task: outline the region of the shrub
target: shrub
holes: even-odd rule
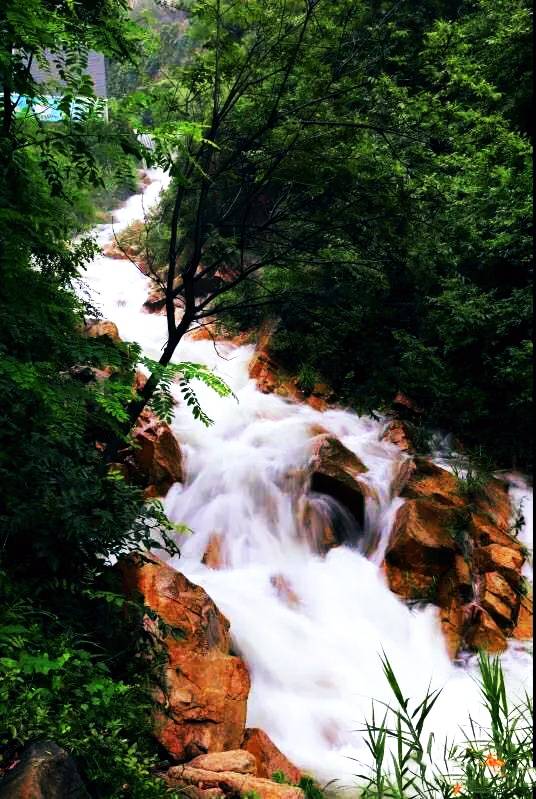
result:
[[[441,692],[429,690],[420,703],[412,703],[404,695],[388,660],[384,655],[383,668],[395,700],[393,705],[384,705],[379,715],[377,706],[373,706],[372,716],[364,731],[373,762],[367,773],[359,775],[364,781],[362,799],[430,799],[434,797],[469,799],[530,799],[536,782],[532,759],[532,703],[529,695],[512,706],[507,696],[503,672],[498,658],[491,659],[482,653],[479,659],[481,692],[489,721],[488,727],[481,727],[469,717],[463,740],[460,744],[444,744],[442,763],[436,760],[434,734],[425,735],[425,723]]]

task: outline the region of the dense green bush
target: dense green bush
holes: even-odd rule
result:
[[[102,645],[82,634],[75,635],[66,624],[65,619],[36,608],[25,596],[19,585],[16,589],[4,573],[0,573],[0,599],[2,606],[2,623],[0,627],[0,767],[8,767],[25,743],[37,740],[53,740],[75,756],[81,773],[93,796],[114,799],[128,795],[137,799],[157,799],[164,796],[174,796],[155,775],[157,760],[150,733],[151,704],[145,683],[147,668],[136,654],[135,637],[130,640],[125,633],[125,614],[118,611],[128,604],[117,595],[89,592],[99,612],[98,596],[105,596],[112,607],[102,620],[114,626],[114,632],[134,660],[130,668],[125,663],[125,652],[121,666],[122,677],[117,677],[117,653],[103,652]],[[140,621],[141,608],[135,616]],[[84,601],[79,593],[76,600]]]

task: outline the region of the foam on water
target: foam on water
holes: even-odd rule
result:
[[[253,348],[185,339],[173,359],[208,363],[232,386],[238,400],[219,398],[203,385],[195,386],[202,406],[215,423],[208,429],[194,420],[186,406],[178,404],[173,426],[186,458],[186,484],[173,486],[164,504],[170,519],[187,524],[194,532],[181,543],[182,557],[173,564],[206,590],[230,620],[234,646],[247,662],[252,679],[247,725],[264,729],[291,760],[325,780],[336,778],[349,785],[368,755],[359,730],[370,715],[371,701],[390,699],[379,656],[385,650],[407,695],[420,699],[429,685],[446,687],[428,724],[441,744],[444,736],[453,737],[470,712],[476,718],[483,716],[472,664],[455,667],[448,658],[434,608],[411,610],[387,589],[380,566],[394,516],[403,501],[393,495],[392,486],[405,457],[395,446],[381,441],[382,424],[341,409],[321,413],[278,396],[261,394],[247,374]],[[369,470],[365,476],[372,492],[366,504],[365,534],[377,540],[376,551],[367,559],[358,548],[341,547],[320,558],[303,533],[299,511],[306,483],[305,470],[319,426],[332,433],[361,458]],[[130,262],[98,257],[88,269],[84,279],[104,317],[115,321],[123,339],[137,341],[148,355],[157,358],[166,340],[165,317],[142,312],[149,281]],[[527,646],[516,645],[503,657],[508,681],[513,694],[530,685],[531,659]],[[159,173],[143,197],[136,195],[116,215],[116,232],[142,216],[158,198],[164,179]],[[212,535],[219,535],[227,568],[213,571],[201,563]],[[523,500],[526,517],[530,517],[532,496],[527,484],[514,475],[511,489],[514,500]],[[110,224],[97,230],[101,244],[113,236]],[[521,535],[526,546],[532,549],[532,529],[527,523]]]

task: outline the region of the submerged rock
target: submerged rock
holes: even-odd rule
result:
[[[0,782],[0,799],[89,799],[89,794],[83,784],[73,759],[66,751],[53,742],[46,741],[31,744],[24,749],[19,762]]]
[[[141,594],[144,602],[166,625],[165,633],[159,632],[158,625],[147,623],[155,644],[165,658],[161,682],[156,693],[160,698],[160,704],[155,712],[154,733],[159,742],[176,761],[183,762],[203,754],[239,749],[244,735],[247,702],[250,686],[249,674],[243,660],[231,654],[229,623],[203,589],[155,557],[145,558],[131,556],[120,563],[126,594]]]

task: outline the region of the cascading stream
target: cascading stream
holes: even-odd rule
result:
[[[178,403],[173,426],[186,459],[186,484],[173,486],[164,505],[171,520],[187,524],[194,533],[181,542],[182,557],[173,564],[194,582],[202,585],[230,621],[235,649],[244,657],[252,678],[247,725],[264,729],[293,762],[323,779],[337,778],[345,785],[362,769],[355,760],[367,761],[367,752],[359,730],[370,715],[371,700],[390,700],[379,657],[385,650],[407,695],[421,699],[429,684],[446,687],[429,721],[439,743],[454,736],[459,724],[483,715],[472,663],[463,669],[449,662],[434,608],[411,610],[386,587],[380,568],[394,517],[403,500],[392,496],[392,486],[405,457],[395,446],[381,441],[382,424],[344,410],[317,411],[274,395],[262,395],[247,374],[253,347],[185,339],[173,359],[208,363],[232,386],[238,400],[218,398],[203,385],[195,385],[200,402],[215,424],[209,429],[193,419],[188,408]],[[363,477],[372,489],[366,503],[363,536],[354,525],[355,547],[341,546],[322,557],[303,527],[305,471],[319,427],[333,434],[362,460],[369,470]],[[148,292],[148,280],[131,262],[98,257],[83,278],[103,316],[116,322],[123,339],[137,341],[149,356],[158,357],[166,337],[166,318],[141,311]],[[156,201],[163,182],[162,174],[152,173],[153,181],[143,196],[135,195],[116,215],[116,232],[140,217]],[[525,647],[516,644],[503,656],[508,681],[513,694],[529,685],[531,658]],[[343,533],[353,525],[346,512],[330,500],[313,494],[313,516],[319,526],[329,517]],[[216,537],[224,568],[212,570],[201,562],[210,543]],[[518,501],[525,496],[525,512],[529,519],[531,495],[521,478],[513,478],[512,495]],[[114,235],[111,225],[98,228],[99,242],[104,243]],[[368,559],[361,552],[371,535],[379,543]],[[532,548],[532,532],[527,523],[520,537]]]

